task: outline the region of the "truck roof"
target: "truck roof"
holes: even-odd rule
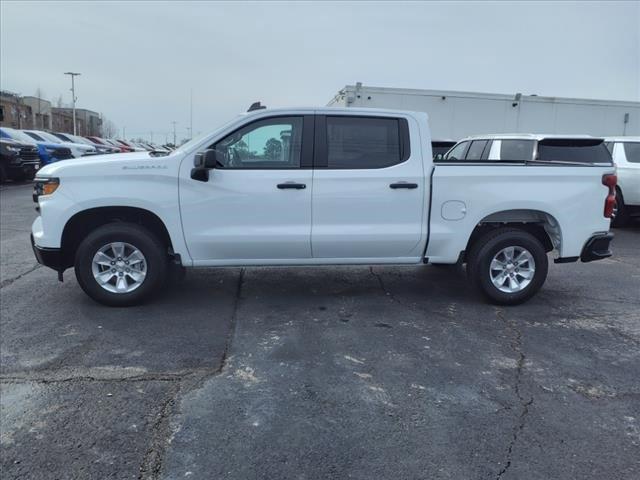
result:
[[[503,139],[518,140],[537,140],[539,141],[545,139],[602,139],[605,137],[595,137],[590,135],[578,134],[545,134],[523,133],[513,133],[509,134],[488,134],[468,136],[459,141],[488,139],[497,140]]]
[[[404,115],[428,117],[428,113],[417,111],[362,107],[352,107],[310,106],[308,107],[304,106],[302,107],[286,107],[266,108],[242,113],[246,116],[262,115],[266,112],[273,113],[305,113],[328,114],[343,113],[351,115],[365,114],[366,115],[375,115],[376,113],[384,115]]]
[[[640,142],[640,136],[619,136],[615,137],[605,137],[605,141],[610,142]]]

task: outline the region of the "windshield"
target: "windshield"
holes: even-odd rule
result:
[[[240,118],[244,115],[240,115],[229,121],[224,124],[215,130],[202,133],[185,143],[174,149],[172,153],[183,154],[187,152],[200,143],[205,139],[210,136],[232,124],[236,122]]]
[[[33,132],[23,132],[27,135],[33,139],[38,140],[36,141],[46,142],[46,140]]]
[[[27,135],[23,132],[9,128],[4,128],[3,131],[11,138],[18,141],[24,142],[30,144],[35,144],[34,139]]]
[[[635,163],[640,163],[640,142],[626,142],[623,143],[624,147],[625,155],[628,162]]]
[[[67,137],[62,134],[58,133],[53,133],[51,134],[55,136],[59,139],[66,142],[71,142],[74,141]]]
[[[95,144],[89,140],[85,138],[77,136],[73,136],[69,135],[70,139],[71,138],[78,143],[87,144],[85,145],[95,146]]]
[[[51,134],[46,132],[41,131],[37,131],[37,134],[47,140],[54,143],[61,143],[61,140],[54,135]]]

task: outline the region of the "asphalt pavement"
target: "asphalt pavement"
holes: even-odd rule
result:
[[[420,479],[636,479],[640,477],[640,228],[615,229],[614,258],[588,264],[550,265],[549,278],[540,293],[525,305],[507,308],[487,305],[470,290],[461,269],[431,267],[348,267],[209,269],[193,271],[151,304],[119,310],[98,305],[83,294],[70,270],[60,284],[54,272],[36,264],[27,237],[35,214],[29,185],[7,185],[0,188],[0,469],[3,479]]]

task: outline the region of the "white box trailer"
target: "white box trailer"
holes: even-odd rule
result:
[[[579,99],[516,94],[510,95],[452,91],[373,87],[358,84],[344,86],[328,104],[329,106],[387,108],[428,112],[433,139],[458,139],[475,134],[504,133],[587,134],[595,136],[640,135],[640,102]]]

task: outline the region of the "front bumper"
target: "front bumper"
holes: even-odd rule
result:
[[[47,248],[36,246],[33,235],[31,234],[30,238],[33,251],[37,261],[41,264],[61,273],[65,270],[66,266],[64,265],[62,253],[61,249],[57,248]]]
[[[582,250],[580,258],[581,262],[589,262],[610,257],[612,253],[610,249],[610,243],[614,237],[614,233],[604,233],[602,234],[594,235],[588,240]]]
[[[41,162],[24,162],[20,163],[16,163],[10,164],[6,164],[7,172],[13,174],[34,174],[39,168]]]

